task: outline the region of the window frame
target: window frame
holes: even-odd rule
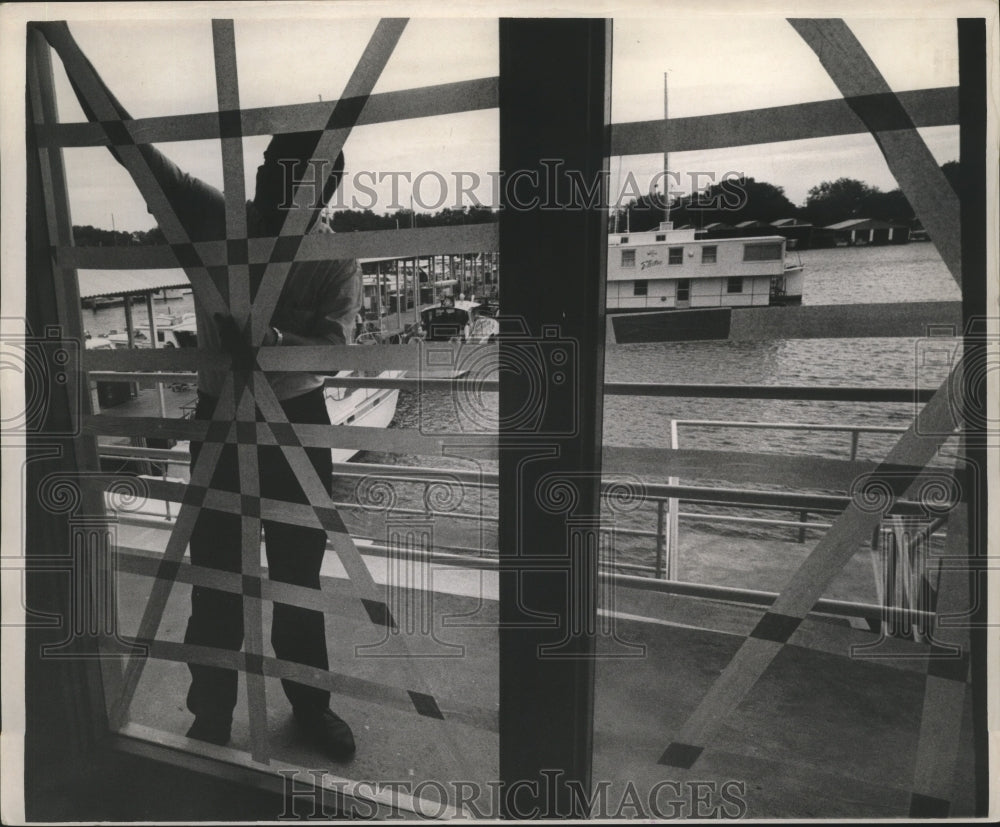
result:
[[[780,261],[783,257],[783,249],[784,245],[780,242],[768,242],[764,243],[752,243],[744,244],[744,251],[743,262],[755,261]],[[778,255],[770,255],[766,257],[762,255],[752,255],[750,250],[757,250],[761,251],[775,249]]]
[[[37,741],[40,732],[54,758],[63,758],[58,767],[77,768],[93,762],[104,763],[107,738],[97,737],[105,735],[100,707],[94,705],[95,699],[103,704],[103,691],[93,693],[93,683],[102,681],[100,666],[92,661],[81,660],[62,664],[56,670],[54,664],[30,655],[25,666],[29,705],[26,710],[27,722],[26,740],[36,738],[35,757],[36,773],[51,770],[39,756]],[[969,183],[968,190],[961,193],[964,225],[970,231],[962,236],[963,260],[966,264],[969,289],[963,296],[962,307],[965,320],[970,321],[983,313],[985,304],[985,226],[980,227],[976,222],[984,214],[986,177],[983,152],[965,152],[969,141],[973,141],[971,149],[976,150],[978,145],[973,142],[981,138],[985,144],[985,114],[981,130],[972,114],[971,131],[966,106],[971,101],[973,108],[979,105],[979,77],[965,71],[961,90],[964,115],[962,125],[963,157],[968,157],[971,167],[964,170]],[[52,296],[38,294],[48,287],[40,284],[44,277],[54,281],[55,275],[49,256],[49,245],[37,243],[44,231],[44,214],[40,222],[29,221],[29,275],[38,275],[38,285],[29,278],[28,318],[40,327],[48,318],[46,312],[54,306]],[[54,521],[45,517],[36,503],[29,503],[27,508],[34,508],[34,519],[29,515],[26,528],[31,539],[26,548],[59,549],[65,546],[67,534],[62,523],[53,527]],[[26,574],[27,587],[32,606],[43,605],[61,610],[69,598],[62,589],[58,590],[51,585],[52,579],[35,569]],[[978,49],[982,48],[985,61],[985,46],[979,47],[979,40],[985,41],[985,27],[982,20],[959,20],[959,39],[966,48],[960,52],[963,68],[967,69],[970,58],[979,59]],[[573,695],[568,702],[572,705],[572,719],[578,723],[589,713],[592,722],[593,704],[592,689],[587,711],[587,686],[578,687],[583,697]],[[586,753],[588,762],[593,745],[586,737],[582,740],[555,745],[559,753]],[[569,80],[575,88],[586,87],[589,100],[595,100],[594,67],[589,64],[586,78],[573,77]],[[149,761],[157,772],[168,773],[171,779],[191,777],[170,766],[166,757]],[[98,773],[93,778],[101,784],[101,788],[120,795],[124,778],[105,778],[105,773]],[[52,633],[30,627],[25,634],[31,644],[29,651],[38,652],[40,648],[37,644]],[[231,794],[215,804],[221,816],[232,817],[232,799]],[[66,709],[51,703],[44,705],[32,696],[32,688],[39,690],[38,698],[71,700]],[[61,736],[68,731],[76,734],[69,742],[52,751],[50,742],[57,740],[51,733]],[[983,538],[980,548],[985,548],[986,518],[973,522],[978,536],[973,543]],[[123,766],[133,780],[141,774],[138,761],[125,761]],[[981,646],[983,639],[972,650],[973,664],[986,655]],[[59,417],[69,403],[59,398],[51,414]],[[38,478],[40,464],[33,462],[27,468],[28,478]],[[232,777],[247,789],[253,786],[246,778],[235,772]],[[42,447],[49,437],[43,433],[28,444]],[[589,293],[585,303],[590,313],[599,306]],[[69,467],[73,465],[72,449],[59,462]],[[974,698],[974,710],[985,710],[985,699]],[[979,461],[979,448],[973,447],[969,453],[975,461]],[[31,202],[33,185],[29,184],[29,215],[33,215]],[[690,279],[682,279],[684,285],[690,300]],[[967,348],[976,348],[979,344],[971,339],[965,342]],[[52,674],[59,674],[67,680],[51,682]],[[508,763],[505,769],[514,777],[515,767]],[[589,268],[586,290],[593,289]],[[587,39],[588,44],[594,44],[596,36],[592,32]],[[579,135],[567,140],[579,142],[587,139]],[[554,692],[544,698],[548,704],[556,696]],[[610,22],[600,21],[607,30],[610,37]],[[538,60],[530,60],[532,70],[537,69]],[[606,243],[606,231],[600,238],[598,245]],[[586,733],[583,728],[576,727],[573,734]],[[606,262],[606,254],[596,266],[603,267]],[[972,423],[974,432],[981,432],[981,426]],[[179,807],[180,802],[166,802],[167,806]],[[603,339],[601,342],[600,364],[603,364]],[[600,413],[601,401],[599,394],[595,403]],[[508,48],[514,45],[508,32]],[[37,203],[39,190],[35,185],[35,199]],[[543,738],[540,732],[535,741],[542,742]],[[510,708],[501,712],[510,717]],[[510,105],[516,109],[518,105],[515,99]],[[501,28],[501,47],[505,37]],[[970,508],[978,504],[973,497]],[[605,67],[605,82],[610,76]],[[983,485],[983,481],[977,480],[973,484]],[[560,267],[560,277],[566,275]],[[514,111],[511,116],[523,114]],[[598,317],[604,316],[601,308]],[[33,226],[36,236],[31,236]],[[29,162],[30,169],[36,165]],[[573,677],[581,675],[578,670]],[[53,539],[48,544],[45,538]],[[512,236],[511,241],[520,240]],[[29,143],[29,157],[32,149]],[[586,668],[581,673],[586,676]]]

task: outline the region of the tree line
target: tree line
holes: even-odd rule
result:
[[[859,180],[845,177],[823,182],[811,188],[802,206],[795,206],[785,195],[782,187],[749,177],[712,185],[699,193],[671,198],[670,218],[676,226],[690,225],[699,228],[718,222],[733,225],[750,220],[768,223],[785,218],[795,218],[821,227],[852,218],[871,218],[913,226],[916,214],[899,188],[884,192]],[[459,209],[447,208],[434,213],[416,213],[405,208],[389,214],[378,214],[370,210],[336,210],[327,218],[337,233],[421,227],[450,226],[496,222],[498,211],[482,204]],[[112,231],[87,225],[73,227],[75,243],[79,246],[128,246],[166,244],[166,239],[158,226],[146,231]],[[655,228],[664,218],[663,198],[655,194],[635,198],[619,210],[613,220],[620,232],[626,228],[638,232]],[[952,187],[958,190],[959,162],[949,160],[941,168]]]
[[[336,210],[327,219],[336,233],[346,232],[462,225],[488,223],[498,220],[496,212],[488,207],[476,205],[460,209],[446,208],[432,214],[418,213],[405,209],[389,214],[378,214],[370,210]],[[77,246],[136,246],[166,244],[166,239],[158,226],[146,231],[114,231],[87,226],[73,226],[74,241]]]
[[[166,239],[159,227],[155,227],[147,231],[117,231],[98,228],[91,225],[73,225],[73,232],[75,246],[133,246],[166,244]]]
[[[883,191],[860,180],[844,177],[831,181],[824,181],[810,189],[803,204],[797,207],[786,196],[782,187],[748,177],[715,184],[697,193],[671,198],[670,219],[677,226],[689,225],[699,228],[719,222],[732,226],[747,221],[771,222],[790,217],[821,227],[853,218],[872,218],[912,227],[916,220],[913,209],[900,189]],[[653,229],[664,219],[665,212],[662,195],[654,194],[632,199],[616,216],[619,231],[629,230],[637,232]],[[941,167],[946,179],[957,192],[959,187],[959,162],[950,160]]]

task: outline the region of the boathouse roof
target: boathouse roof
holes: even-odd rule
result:
[[[897,226],[892,223],[876,219],[862,218],[855,218],[846,220],[829,225],[823,228],[829,230],[850,230],[889,229]]]
[[[191,284],[183,271],[176,269],[145,269],[141,270],[78,270],[80,299],[108,296],[118,296],[153,293],[165,288],[189,288]]]

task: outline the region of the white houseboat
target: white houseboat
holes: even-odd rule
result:
[[[801,304],[803,276],[801,264],[786,263],[786,240],[780,235],[716,239],[696,239],[696,229],[674,229],[671,222],[661,222],[657,230],[613,234],[609,237],[607,277],[607,311],[615,342],[665,341],[727,338],[730,309],[735,308]]]

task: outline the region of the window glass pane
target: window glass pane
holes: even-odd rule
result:
[[[779,243],[772,243],[768,244],[749,244],[744,247],[744,261],[760,261],[781,259],[782,255],[782,245]]]
[[[923,302],[945,304],[962,295],[934,245],[902,241],[916,214],[898,211],[892,223],[877,205],[903,197],[877,143],[865,132],[789,140],[793,123],[828,124],[815,102],[841,100],[840,88],[793,21],[763,11],[730,19],[696,16],[614,21],[611,183],[639,182],[621,203],[634,239],[648,232],[664,268],[640,270],[649,291],[640,312],[610,312],[605,374],[604,421],[604,557],[593,760],[595,808],[603,818],[907,818],[915,791],[913,756],[941,713],[951,716],[949,749],[924,752],[948,765],[941,789],[953,807],[970,814],[976,789],[969,775],[976,751],[961,699],[943,704],[914,665],[941,625],[930,593],[910,586],[944,574],[932,560],[954,537],[925,519],[872,515],[863,530],[854,522],[859,463],[872,470],[892,452],[914,420],[913,387],[935,390],[948,375],[950,360],[914,368],[914,353],[924,340],[897,335]],[[870,19],[845,21],[894,90],[940,90],[957,84],[956,21]],[[958,127],[952,123],[918,130],[946,177],[957,168]],[[964,461],[937,455],[927,474],[951,473]],[[913,94],[939,116],[949,105]],[[957,439],[941,435],[942,450],[958,453]],[[874,401],[890,387],[900,392],[895,401]],[[901,565],[915,575],[908,587],[898,577]],[[923,49],[939,62],[918,67]],[[647,194],[673,192],[666,206]],[[705,385],[727,386],[728,393],[705,393]],[[873,213],[853,211],[854,195]],[[659,140],[639,137],[637,123]],[[853,396],[838,389],[865,388]]]
[[[169,381],[158,383],[145,373],[91,382],[88,399],[102,418],[96,445],[103,479],[127,473],[144,494],[126,502],[107,492],[104,505],[115,520],[118,635],[151,641],[132,682],[106,681],[108,710],[126,710],[112,725],[121,734],[215,761],[225,745],[227,761],[273,778],[279,767],[297,769],[296,786],[312,784],[311,767],[370,784],[357,794],[414,814],[452,814],[463,778],[484,812],[493,812],[488,785],[498,778],[497,580],[497,463],[491,450],[442,455],[441,440],[496,437],[497,394],[426,394],[398,383],[423,377],[425,365],[399,368],[413,342],[487,341],[498,332],[499,266],[489,194],[468,190],[470,169],[485,181],[499,163],[496,106],[431,117],[413,117],[411,88],[429,110],[463,108],[448,84],[462,83],[488,104],[498,70],[497,20],[384,22],[368,19],[235,20],[231,49],[224,24],[215,31],[220,63],[236,69],[218,80],[230,108],[252,109],[265,125],[233,146],[214,137],[177,140],[219,125],[165,118],[153,146],[162,172],[155,184],[193,235],[173,226],[163,212],[151,215],[129,172],[102,145],[65,150],[70,207],[79,224],[76,239],[104,269],[79,270],[81,327],[88,332],[87,349],[132,351],[143,372],[154,347],[177,351]],[[120,101],[143,117],[218,110],[212,22],[195,24],[70,24],[98,74]],[[273,203],[284,193],[270,133],[289,133],[308,116],[325,119],[351,77],[355,95],[376,101],[389,122],[350,125],[341,184],[287,240],[307,238],[290,268],[267,268]],[[230,345],[214,310],[245,320],[252,311],[270,323],[247,333],[274,367],[250,384],[229,368],[196,374],[182,352],[196,347],[213,354]],[[121,256],[145,265],[196,240],[207,267],[121,269]],[[381,231],[355,260],[307,247],[353,231]],[[322,372],[304,365],[294,337],[349,347]],[[281,141],[282,159],[323,155],[312,134]],[[390,239],[399,228],[418,238],[428,226],[438,231],[439,250],[417,241],[412,254]],[[373,793],[382,782],[404,782],[394,799]],[[235,227],[222,193],[234,196],[242,185]],[[59,101],[76,98],[65,74],[57,79]],[[157,419],[156,438],[128,419]],[[449,377],[469,373],[437,366],[426,374]],[[494,364],[478,380],[497,379]],[[182,57],[182,75],[168,68]]]
[[[635,250],[621,250],[621,267],[635,267]]]
[[[648,293],[648,282],[644,280],[634,282],[634,286],[633,295],[638,296],[646,296]]]

